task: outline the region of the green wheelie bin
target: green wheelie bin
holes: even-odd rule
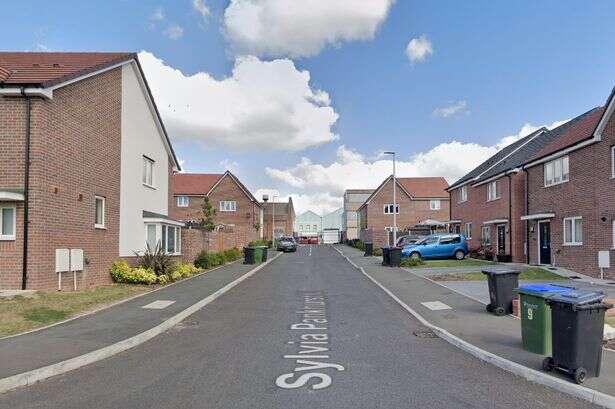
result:
[[[551,308],[545,301],[550,297],[557,294],[562,294],[574,291],[576,289],[572,287],[551,284],[536,283],[523,285],[514,291],[520,295],[520,314],[523,350],[543,355],[551,355],[552,348],[551,325]]]
[[[268,253],[268,247],[266,246],[258,246],[260,247],[262,251],[261,256],[262,254],[261,260],[262,262],[266,262],[267,261]]]
[[[262,262],[263,258],[263,247],[261,246],[255,246],[254,249],[254,256],[255,264],[258,264]]]

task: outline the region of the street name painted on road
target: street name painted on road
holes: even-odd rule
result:
[[[290,372],[278,376],[275,382],[278,387],[285,389],[294,389],[306,386],[314,390],[324,389],[332,384],[331,369],[338,371],[346,370],[342,365],[330,362],[329,347],[330,338],[328,333],[327,298],[324,291],[301,292],[302,308],[297,313],[301,318],[299,322],[291,325],[289,330],[293,331],[293,336],[298,335],[298,339],[290,341],[287,344],[296,345],[298,350],[296,354],[283,356],[284,359],[295,360],[295,368]],[[328,369],[328,373],[323,372]]]

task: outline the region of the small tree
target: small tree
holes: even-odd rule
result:
[[[209,198],[206,196],[203,201],[202,208],[202,218],[200,224],[206,231],[212,231],[216,228],[215,224],[214,219],[216,212],[211,203]]]

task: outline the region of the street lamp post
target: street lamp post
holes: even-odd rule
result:
[[[272,248],[276,249],[275,248],[275,198],[280,196],[272,195]]]
[[[396,216],[397,212],[396,195],[396,159],[395,155],[396,155],[394,151],[387,151],[383,154],[392,155],[393,159],[393,244],[396,245],[397,241],[397,231]]]

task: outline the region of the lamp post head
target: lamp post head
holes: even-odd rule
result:
[[[395,152],[393,151],[386,151],[382,153],[384,154],[391,155],[395,155]]]
[[[268,202],[269,198],[269,195],[267,194],[263,194],[262,197],[263,202],[266,202],[264,203]]]

